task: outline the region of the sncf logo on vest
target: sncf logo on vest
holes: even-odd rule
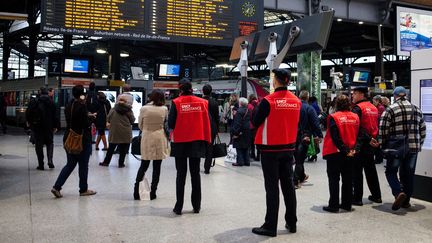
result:
[[[299,109],[299,107],[297,103],[291,103],[289,99],[275,99],[275,108],[278,109]]]
[[[187,113],[194,112],[202,112],[202,108],[201,103],[186,103],[188,104],[182,103],[184,104],[180,104],[181,112]]]
[[[344,116],[343,116],[339,118],[340,123],[345,124],[357,124],[357,120],[355,119],[349,119],[348,117]]]

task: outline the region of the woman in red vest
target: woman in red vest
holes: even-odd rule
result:
[[[345,95],[341,95],[336,98],[336,112],[329,115],[328,120],[327,132],[324,139],[323,152],[323,158],[327,160],[327,172],[329,183],[329,190],[330,194],[329,205],[323,208],[323,210],[334,213],[338,212],[340,208],[351,212],[352,204],[352,167],[354,154],[356,153],[355,148],[360,125],[360,121],[357,115],[350,111],[351,108],[349,98]],[[339,183],[340,175],[342,178],[342,203],[339,205]]]
[[[184,195],[184,189],[187,171],[187,161],[189,157],[189,169],[191,174],[192,194],[192,204],[194,213],[199,213],[201,206],[201,197],[200,168],[200,158],[205,158],[206,154],[206,149],[211,140],[211,130],[210,116],[208,110],[208,101],[204,99],[194,96],[192,92],[192,85],[188,79],[183,79],[179,82],[180,96],[174,99],[168,117],[168,127],[172,130],[170,135],[171,145],[171,156],[175,157],[175,162],[177,171],[176,186],[176,193],[177,201],[173,210],[178,216],[182,214]]]

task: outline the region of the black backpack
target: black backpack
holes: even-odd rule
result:
[[[35,126],[35,125],[39,125],[43,122],[42,121],[44,114],[43,104],[39,100],[35,98],[30,101],[26,111],[26,119],[29,124]]]

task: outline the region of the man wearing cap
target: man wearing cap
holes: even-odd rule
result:
[[[362,206],[363,204],[362,200],[363,196],[363,168],[365,173],[367,183],[371,194],[368,198],[371,202],[382,203],[379,181],[374,160],[374,151],[379,145],[376,139],[378,132],[378,110],[372,103],[367,100],[368,94],[368,88],[363,86],[359,87],[355,87],[353,91],[352,98],[353,103],[355,104],[352,111],[360,117],[360,129],[356,147],[356,151],[360,151],[356,156],[356,160],[353,167],[353,205]]]
[[[275,88],[275,92],[265,97],[256,109],[258,109],[252,120],[253,125],[258,128],[255,139],[255,143],[261,152],[261,158],[266,194],[266,205],[267,209],[264,223],[261,227],[253,228],[252,232],[259,235],[264,235],[274,237],[277,235],[277,228],[279,205],[279,181],[284,198],[286,209],[285,217],[286,227],[291,233],[295,233],[297,220],[296,213],[296,197],[293,180],[293,170],[294,154],[300,117],[301,101],[294,95],[287,88],[291,75],[290,71],[285,69],[273,69],[275,76],[272,81]]]
[[[388,139],[402,136],[407,138],[409,148],[409,152],[403,158],[394,158],[387,156],[386,169],[385,174],[392,191],[395,200],[392,206],[392,210],[398,210],[400,207],[407,208],[411,207],[410,200],[413,190],[413,185],[414,175],[416,168],[417,156],[421,149],[426,137],[426,127],[421,110],[415,105],[409,102],[406,96],[407,92],[405,88],[398,86],[393,93],[395,100],[393,104],[389,106],[383,114],[380,121],[378,141],[382,145],[383,149],[393,149],[387,145]],[[399,169],[400,181],[397,175]]]

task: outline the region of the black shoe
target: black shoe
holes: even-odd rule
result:
[[[266,229],[262,227],[257,227],[252,229],[252,233],[260,235],[263,235],[272,237],[276,237],[277,233],[273,231]]]
[[[401,208],[405,208],[406,209],[411,207],[412,205],[408,202],[403,204],[402,203]]]
[[[368,200],[376,203],[382,203],[382,199],[380,198],[376,198],[371,195],[368,197]]]
[[[232,166],[244,166],[242,164],[234,163],[233,162]]]
[[[99,165],[102,166],[108,167],[109,165],[109,163],[101,162],[100,161]]]
[[[199,214],[200,210],[199,208],[197,209],[193,209],[193,211],[195,214]]]
[[[204,174],[210,174],[210,171],[204,171]]]
[[[54,169],[55,167],[53,163],[51,162],[52,163],[48,163],[48,167],[51,169]]]
[[[182,211],[178,209],[174,208],[173,211],[176,215],[182,215]]]
[[[394,202],[392,206],[392,210],[396,211],[396,210],[400,209],[400,208],[402,204],[406,198],[406,194],[404,192],[400,192],[402,193],[399,193]]]
[[[338,213],[339,212],[339,208],[334,208],[326,206],[322,208],[323,210],[329,212],[334,213]]]
[[[125,166],[125,164],[121,164],[117,167],[122,168],[126,167]]]
[[[153,200],[157,198],[156,192],[155,191],[151,191],[150,194],[150,200]]]
[[[44,170],[44,166],[37,166],[36,169],[39,170],[43,171]]]
[[[244,166],[250,166],[250,163],[246,163],[248,164],[244,164]]]
[[[350,212],[355,210],[351,207],[353,206],[348,206],[340,205],[339,208],[345,210],[345,211],[349,211]]]
[[[296,233],[296,225],[288,226],[290,225],[286,224],[285,227],[290,233]]]
[[[135,183],[134,187],[134,191],[133,196],[134,196],[134,200],[140,200],[139,189],[139,183]]]
[[[352,205],[359,206],[363,206],[363,204],[361,200],[359,201],[354,201],[353,199],[352,204]]]

